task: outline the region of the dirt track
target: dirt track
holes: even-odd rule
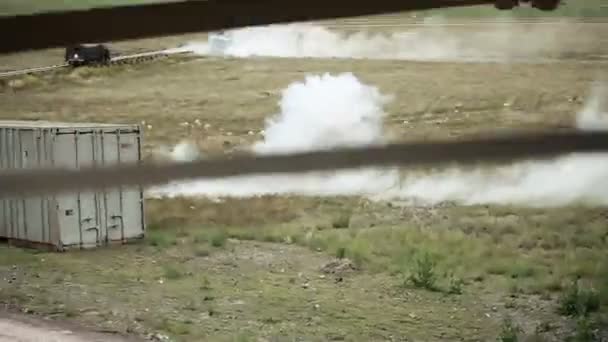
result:
[[[0,342],[93,342],[97,341],[112,342],[118,342],[139,341],[132,338],[126,338],[113,334],[90,332],[61,323],[55,322],[3,312],[0,312]]]

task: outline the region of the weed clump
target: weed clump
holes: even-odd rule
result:
[[[172,266],[165,266],[164,269],[164,277],[167,279],[174,280],[183,277],[183,273],[179,270],[176,268]]]
[[[224,247],[226,243],[228,238],[228,234],[224,230],[220,229],[214,229],[216,230],[206,231],[198,235],[194,239],[194,243],[208,243],[212,246],[217,248]]]
[[[462,279],[455,277],[452,275],[450,278],[450,280],[447,292],[449,293],[447,294],[458,294],[458,295],[463,293],[463,288],[464,282]]]
[[[347,228],[350,226],[351,217],[351,213],[350,212],[346,212],[339,215],[333,218],[332,222],[332,226],[334,229],[338,229]]]
[[[586,317],[579,317],[577,321],[576,327],[574,333],[566,338],[566,342],[593,342],[600,341],[598,335],[598,331],[597,326],[595,322]]]
[[[227,235],[224,231],[220,230],[218,230],[211,234],[209,241],[212,246],[215,247],[221,247],[225,246],[227,239]]]
[[[147,235],[147,240],[150,245],[160,248],[166,248],[177,244],[177,240],[174,235],[169,232],[161,230],[150,230]]]
[[[346,255],[346,248],[344,247],[338,247],[336,251],[336,258],[339,259],[344,259]]]
[[[558,312],[559,313],[566,316],[586,316],[590,313],[598,311],[600,307],[600,297],[598,292],[592,289],[584,289],[580,288],[577,281],[573,281],[571,285],[567,288],[559,299]]]
[[[200,257],[208,257],[211,253],[209,249],[204,247],[199,247],[201,248],[196,248],[194,252],[195,256]]]
[[[436,262],[429,253],[425,253],[416,259],[414,268],[412,274],[408,277],[408,281],[415,287],[419,288],[423,288],[432,291],[437,291],[438,289],[436,285],[437,278],[436,275]]]
[[[510,317],[506,317],[503,321],[500,334],[497,341],[504,342],[515,342],[519,341],[519,335],[522,333],[522,329],[515,323],[513,321]]]

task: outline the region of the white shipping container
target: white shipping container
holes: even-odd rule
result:
[[[122,243],[143,237],[145,230],[143,188],[135,187],[118,187],[99,191],[90,191],[50,196],[46,196],[0,199],[0,236],[15,244],[39,247],[47,246],[60,251],[72,248],[88,248],[115,243]],[[142,136],[139,125],[64,123],[40,121],[0,121],[0,172],[7,170],[50,167],[72,169],[90,166],[104,166],[120,163],[136,163],[141,161]]]

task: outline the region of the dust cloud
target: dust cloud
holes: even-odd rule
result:
[[[534,207],[553,207],[571,204],[604,205],[608,204],[608,153],[596,153],[582,154],[576,153],[550,160],[521,162],[498,168],[469,170],[454,168],[420,176],[406,176],[399,186],[377,196],[384,198],[415,200],[427,204],[434,204],[445,201],[452,201],[464,204],[519,204]],[[597,130],[608,129],[608,108],[602,107],[608,94],[604,85],[596,84],[593,88],[588,101],[581,112],[577,115],[576,124],[580,130]]]
[[[157,157],[159,157],[163,160],[170,160],[176,162],[190,162],[202,158],[202,154],[197,145],[191,141],[185,140],[172,147],[167,146],[163,145],[157,147],[153,153]]]
[[[328,74],[307,76],[303,81],[290,84],[283,92],[279,104],[280,112],[267,120],[264,139],[251,146],[251,152],[262,154],[292,152],[350,146],[361,146],[380,143],[384,141],[382,125],[385,113],[382,107],[392,100],[391,96],[384,95],[375,87],[361,83],[351,72],[337,75]],[[395,170],[364,169],[358,170],[307,173],[302,175],[273,175],[238,177],[171,184],[150,190],[150,197],[169,196],[227,196],[246,197],[269,194],[330,195],[370,195],[394,186],[397,179]]]
[[[528,61],[532,58],[559,57],[569,43],[565,37],[571,36],[572,27],[566,23],[556,22],[549,25],[542,23],[504,23],[482,26],[475,30],[443,25],[443,20],[439,18],[430,18],[427,22],[404,29],[400,32],[368,33],[364,25],[356,28],[363,31],[349,34],[343,31],[331,30],[323,26],[305,23],[242,28],[226,32],[225,39],[211,39],[206,42],[192,42],[183,47],[201,55],[220,55],[244,58],[258,56],[273,57],[389,59],[423,61],[497,61],[512,62],[521,59]],[[560,33],[571,32],[566,35]]]
[[[476,204],[515,204],[538,207],[550,207],[578,203],[608,205],[608,154],[572,154],[550,160],[521,162],[494,168],[467,169],[453,168],[419,174],[397,169],[365,169],[293,175],[273,175],[238,177],[170,184],[152,189],[148,195],[155,197],[193,196],[226,197],[249,197],[263,195],[304,195],[315,196],[338,195],[356,195],[378,200],[398,200],[420,204],[435,204],[440,202],[451,201],[467,205]],[[304,81],[293,83],[284,90],[279,104],[280,112],[267,120],[264,139],[251,146],[252,152],[260,154],[324,149],[342,146],[362,146],[384,142],[383,121],[385,114],[383,107],[392,100],[391,96],[384,95],[375,87],[363,83],[350,72],[336,75],[326,74],[306,77]],[[576,124],[581,129],[608,129],[608,114],[603,104],[606,94],[601,86],[596,85],[586,105],[577,117]]]

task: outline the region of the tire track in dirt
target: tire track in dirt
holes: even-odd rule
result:
[[[87,331],[85,329],[71,325],[65,322],[61,322],[46,320],[5,312],[0,312],[0,342],[105,342],[132,342],[143,341],[131,337],[127,338],[117,334],[104,333]]]

